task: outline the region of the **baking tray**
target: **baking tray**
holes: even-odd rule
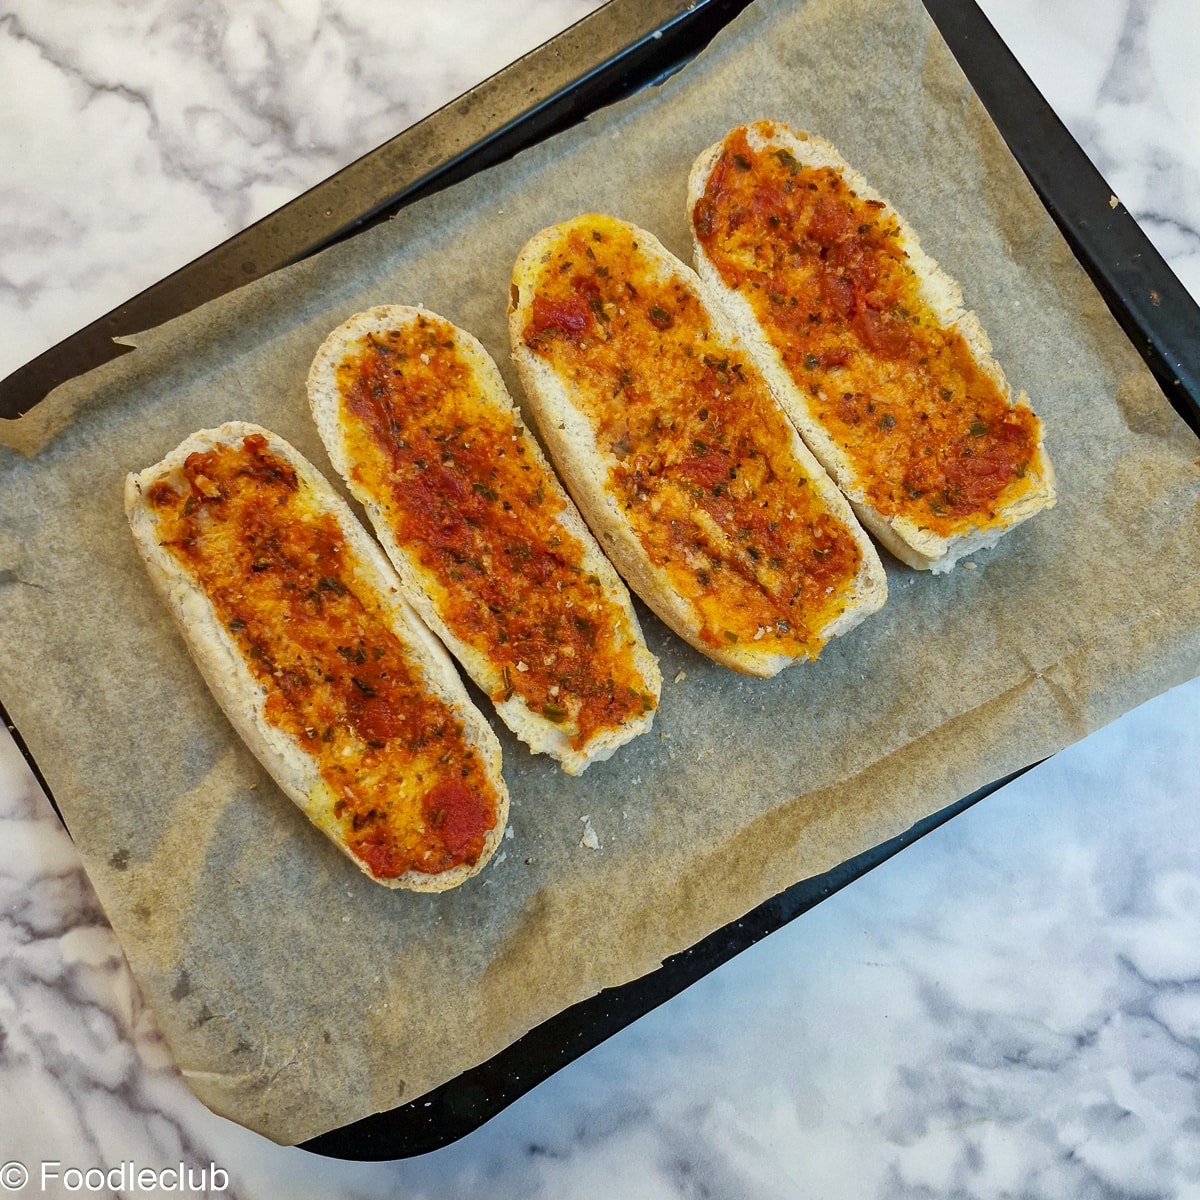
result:
[[[150,328],[390,216],[406,204],[502,160],[609,103],[667,77],[692,57],[750,0],[611,0],[607,5],[534,52],[284,207],[78,332],[0,382],[0,418],[14,418],[29,410],[58,384],[125,352],[114,338]],[[1108,187],[971,0],[924,0],[925,6],[1059,228],[1177,412],[1200,435],[1200,310]],[[392,1159],[428,1152],[465,1135],[571,1061],[922,836],[1017,777],[1011,774],[926,818],[901,835],[781,893],[634,982],[601,992],[548,1020],[488,1061],[404,1105],[313,1138],[302,1147],[318,1154],[360,1160]],[[6,723],[44,788],[45,780],[5,713]]]

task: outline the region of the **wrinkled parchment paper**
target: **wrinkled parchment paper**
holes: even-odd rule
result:
[[[670,81],[501,167],[414,206],[386,225],[138,339],[137,352],[62,389],[29,418],[4,429],[0,463],[0,684],[4,701],[46,775],[132,967],[191,1086],[209,1107],[284,1144],[405,1102],[480,1062],[573,1001],[640,975],[794,881],[826,870],[984,784],[1065,745],[1200,669],[1200,446],[1174,414],[1059,237],[917,0],[758,0],[695,65]],[[737,122],[771,116],[829,137],[907,217],[977,310],[1014,385],[1027,389],[1047,426],[1061,502],[946,579],[915,573],[890,561],[888,606],[809,663],[764,683],[710,665],[641,610],[667,684],[653,731],[573,780],[500,729],[512,798],[511,837],[482,874],[451,894],[425,896],[380,889],[355,870],[278,791],[223,720],[143,574],[122,515],[122,481],[197,429],[240,417],[274,428],[332,475],[306,411],[304,375],[319,342],[344,317],[371,304],[419,301],[479,335],[517,387],[508,359],[504,313],[510,267],[522,243],[542,226],[586,210],[609,211],[652,230],[685,259],[684,178],[692,158]],[[586,816],[601,846],[580,845]]]

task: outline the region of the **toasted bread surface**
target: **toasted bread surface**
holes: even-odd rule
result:
[[[363,504],[410,600],[475,682],[491,696],[503,721],[536,752],[551,754],[574,775],[650,727],[662,685],[657,662],[646,646],[629,594],[577,512],[512,402],[497,367],[476,338],[436,314],[411,306],[383,306],[355,315],[331,334],[315,357],[308,383],[312,412],[333,464]]]
[[[543,440],[581,511],[627,582],[670,628],[711,659],[745,673],[768,676],[797,661],[814,658],[830,638],[845,632],[883,605],[887,581],[878,557],[845,501],[796,434],[726,321],[705,303],[697,276],[645,230],[601,214],[587,214],[540,232],[524,247],[515,266],[510,301],[510,339],[516,364]]]
[[[912,229],[828,141],[774,122],[763,121],[737,128],[697,158],[690,174],[687,201],[700,277],[728,314],[804,439],[853,504],[864,525],[896,556],[917,569],[948,570],[965,555],[994,544],[1004,532],[1055,502],[1055,482],[1040,423],[1024,394],[1013,395],[976,315],[964,309],[960,289],[922,249]]]
[[[233,422],[193,435],[159,463],[126,479],[125,505],[135,543],[208,685],[233,725],[285,793],[368,877],[388,887],[437,892],[464,882],[487,862],[503,833],[509,804],[495,735],[464,690],[445,651],[405,603],[389,564],[327,481],[286,441],[252,424]]]

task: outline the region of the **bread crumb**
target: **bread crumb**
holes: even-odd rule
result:
[[[961,565],[967,570],[973,570],[977,569],[977,564],[972,561],[963,561]]]
[[[583,829],[580,841],[579,846],[597,851],[600,847],[600,841],[590,821],[590,816],[585,815],[579,819],[583,825]]]
[[[1114,195],[1110,195],[1109,201],[1109,205],[1110,209],[1115,209],[1119,205],[1119,201],[1118,197]]]
[[[683,681],[686,677],[686,673],[683,669],[679,669],[674,677],[674,682],[679,683]]]

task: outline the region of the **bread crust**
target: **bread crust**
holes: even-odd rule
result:
[[[134,541],[155,588],[177,624],[193,660],[231,724],[286,795],[367,876],[383,886],[426,892],[444,891],[461,884],[485,866],[505,832],[509,795],[501,773],[501,747],[488,723],[471,702],[447,654],[406,603],[389,563],[324,477],[285,440],[259,426],[241,421],[194,433],[158,463],[126,478],[124,503]],[[154,509],[148,498],[154,485],[178,475],[191,455],[240,444],[248,437],[263,437],[270,452],[291,466],[307,499],[333,518],[354,560],[354,590],[372,604],[398,639],[429,692],[462,724],[467,744],[482,758],[485,775],[496,793],[495,821],[476,860],[434,874],[412,869],[391,878],[379,877],[349,848],[333,808],[338,799],[303,742],[267,719],[267,689],[255,678],[238,643],[220,619],[210,597],[180,559],[160,543]]]
[[[705,287],[727,314],[802,437],[853,505],[864,526],[891,553],[911,567],[943,574],[969,554],[994,546],[1005,532],[1055,503],[1055,478],[1039,421],[1036,445],[1026,468],[1031,485],[989,515],[949,534],[935,532],[908,514],[884,514],[868,499],[866,482],[853,461],[819,417],[779,349],[770,340],[745,294],[728,285],[707,252],[697,226],[697,203],[704,196],[709,179],[731,140],[743,134],[753,150],[789,155],[801,166],[836,170],[857,198],[871,202],[898,227],[897,245],[903,250],[915,275],[920,296],[941,328],[961,335],[979,372],[996,386],[1010,408],[1030,409],[1028,396],[1023,392],[1014,395],[999,365],[992,356],[990,342],[975,313],[965,308],[960,288],[923,249],[913,228],[826,139],[770,121],[761,121],[735,129],[696,158],[688,176],[687,217],[692,230],[697,270]]]
[[[586,214],[538,232],[523,248],[515,264],[510,295],[509,326],[513,357],[540,433],[559,472],[596,537],[632,589],[680,637],[714,661],[745,674],[768,678],[799,660],[796,653],[782,653],[748,640],[716,645],[700,636],[704,617],[697,604],[680,592],[665,569],[653,563],[608,482],[617,459],[600,445],[593,425],[574,399],[575,384],[529,348],[525,336],[535,300],[540,268],[574,230],[621,230],[632,235],[649,271],[657,278],[676,284],[700,297],[700,283],[693,271],[673,256],[651,233],[602,214]],[[846,527],[862,554],[857,574],[845,593],[845,604],[818,633],[820,645],[848,631],[884,604],[887,590],[886,577],[874,548],[860,528],[848,504],[795,432],[788,427],[790,453],[826,508]],[[705,313],[719,343],[736,354],[738,337],[721,312],[708,305]]]
[[[366,511],[379,540],[396,571],[406,598],[480,688],[489,694],[501,719],[533,752],[551,755],[568,774],[576,775],[650,728],[661,690],[661,675],[656,658],[647,648],[629,593],[598,545],[522,420],[494,361],[475,336],[420,306],[392,305],[375,307],[352,316],[329,335],[314,358],[307,381],[311,412],[334,467]],[[481,413],[478,425],[467,426],[471,440],[487,437],[487,426],[496,415],[512,423],[526,478],[538,481],[550,502],[562,502],[547,530],[556,557],[567,556],[571,546],[578,553],[570,568],[578,579],[598,582],[604,607],[599,610],[607,627],[599,634],[604,646],[612,649],[606,663],[630,670],[642,697],[639,710],[589,733],[582,741],[572,734],[572,718],[551,720],[520,694],[541,664],[513,663],[512,644],[497,642],[498,627],[475,635],[474,644],[456,630],[442,573],[451,566],[449,558],[430,554],[427,545],[401,540],[386,480],[372,478],[357,459],[338,384],[338,365],[351,360],[368,337],[411,332],[420,323],[453,344],[454,365],[464,364],[469,374],[465,384],[448,390],[443,407],[464,399]],[[546,552],[533,525],[525,527],[537,552]],[[488,487],[486,479],[474,479],[476,489]],[[512,576],[514,590],[523,585],[520,576]],[[560,593],[565,600],[578,593],[569,589]],[[556,615],[567,615],[560,605]]]

